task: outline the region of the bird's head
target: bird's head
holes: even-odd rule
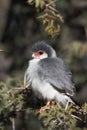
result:
[[[33,52],[32,57],[38,59],[43,59],[49,57],[56,57],[56,53],[54,49],[49,45],[44,42],[46,41],[42,41],[35,43],[32,48],[32,54]]]

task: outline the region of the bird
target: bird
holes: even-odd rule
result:
[[[33,93],[34,91],[35,96],[39,98],[39,99],[43,99],[47,101],[46,105],[40,108],[40,112],[41,112],[48,108],[52,104],[52,100],[55,100],[59,107],[61,103],[66,109],[69,103],[73,103],[74,105],[74,100],[73,102],[72,98],[75,94],[75,86],[72,80],[72,74],[69,68],[69,67],[63,59],[58,56],[57,55],[56,51],[48,44],[44,41],[38,41],[33,45],[31,51],[32,49],[32,58],[29,62],[28,68],[26,69],[24,79],[24,85],[27,86],[31,86]]]

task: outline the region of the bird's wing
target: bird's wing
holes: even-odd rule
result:
[[[73,83],[71,79],[72,77],[70,70],[69,71],[68,67],[61,58],[45,58],[47,59],[42,59],[39,63],[39,69],[38,74],[42,80],[44,80],[48,82],[54,86],[56,90],[66,93],[67,93],[71,95],[75,94],[74,93],[74,88],[75,88]]]

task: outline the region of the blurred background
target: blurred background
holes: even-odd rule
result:
[[[26,69],[28,65],[28,61],[31,57],[30,53],[31,47],[36,41],[45,40],[57,51],[58,55],[64,59],[69,65],[71,69],[73,75],[73,79],[75,83],[77,91],[77,96],[79,101],[80,99],[80,104],[81,104],[87,101],[87,0],[58,0],[56,3],[56,7],[64,19],[64,23],[61,26],[61,30],[59,35],[53,38],[48,35],[45,31],[43,26],[41,22],[37,19],[38,13],[34,7],[32,4],[32,6],[28,4],[26,0],[0,0],[0,49],[4,50],[0,52],[0,81],[6,81],[9,77],[14,78],[18,78],[23,80],[23,76]]]

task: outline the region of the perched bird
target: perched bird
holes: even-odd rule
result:
[[[44,42],[46,41],[42,41],[35,43],[32,48],[32,55],[33,59],[29,61],[29,65],[25,73],[24,82],[25,82],[25,86],[29,86],[30,85],[36,96],[41,99],[46,99],[47,101],[47,102],[46,106],[43,107],[39,110],[41,111],[45,110],[51,103],[52,100],[55,100],[57,103],[58,104],[62,103],[64,107],[65,106],[66,107],[69,102],[70,102],[74,103],[71,98],[72,96],[73,98],[75,91],[74,93],[75,88],[73,83],[72,80],[72,76],[71,72],[68,67],[67,65],[61,58],[57,57],[57,55],[54,49],[49,45]]]

